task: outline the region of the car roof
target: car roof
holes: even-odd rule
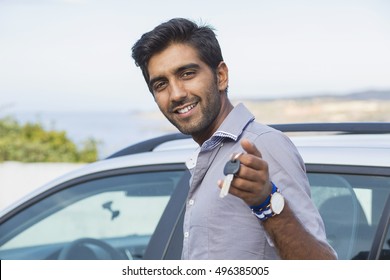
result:
[[[327,164],[342,165],[365,166],[390,167],[390,134],[386,134],[366,135],[367,134],[351,135],[346,135],[307,136],[290,137],[297,147],[303,159],[306,164]]]
[[[303,136],[301,135],[289,136],[292,141],[299,151],[303,159],[306,164],[331,164],[344,165],[367,166],[390,167],[390,134],[376,134],[372,135],[362,134],[347,134],[345,135],[319,135]],[[189,157],[191,151],[195,150],[197,146],[191,139],[183,139],[181,140],[175,140],[164,143],[156,147],[155,152],[170,151],[177,151],[182,148],[181,153],[187,150],[187,157]]]

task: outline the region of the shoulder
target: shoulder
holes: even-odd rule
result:
[[[245,129],[244,137],[248,138],[256,144],[262,145],[267,144],[271,141],[274,145],[279,143],[280,144],[284,144],[293,145],[289,137],[282,132],[271,127],[267,125],[253,121],[253,122],[249,123],[247,127]]]
[[[282,166],[290,163],[294,165],[298,165],[301,169],[305,169],[303,161],[301,156],[298,150],[294,144],[288,136],[282,132],[271,127],[257,122],[253,122],[248,125],[243,136],[253,142],[260,151],[264,159]]]

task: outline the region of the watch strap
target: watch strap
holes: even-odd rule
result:
[[[250,206],[251,209],[256,212],[261,210],[265,208],[270,204],[270,200],[273,193],[275,193],[278,189],[273,182],[271,182],[272,186],[272,189],[270,194],[263,203],[260,204],[255,206]]]
[[[278,188],[271,182],[273,187],[271,193],[263,203],[257,206],[250,206],[251,210],[252,208],[252,213],[259,219],[262,221],[264,221],[271,217],[272,217],[277,214],[273,212],[271,208],[271,199],[273,194],[277,192],[280,192]]]

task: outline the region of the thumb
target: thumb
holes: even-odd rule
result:
[[[261,153],[253,143],[247,139],[243,139],[242,141],[241,139],[241,145],[245,151],[249,154],[255,155],[256,156],[262,158],[262,154]]]

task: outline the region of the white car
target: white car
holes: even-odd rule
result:
[[[188,189],[189,174],[184,163],[196,149],[196,145],[187,135],[173,134],[152,139],[126,148],[108,158],[85,166],[47,184],[0,213],[0,259],[180,259],[183,235],[182,228],[185,201]],[[309,123],[305,124],[274,125],[275,128],[289,133],[304,159],[312,189],[312,197],[324,220],[328,239],[337,252],[340,259],[390,259],[390,123],[341,123],[319,124]]]

